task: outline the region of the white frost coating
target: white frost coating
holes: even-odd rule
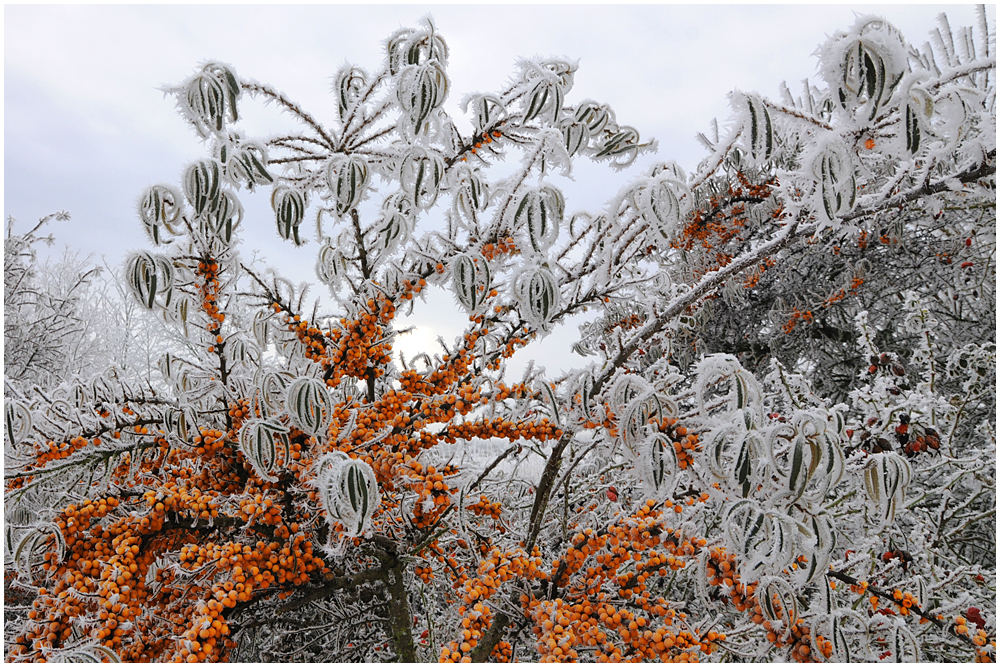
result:
[[[332,401],[325,385],[322,381],[312,378],[303,377],[295,380],[288,386],[285,401],[285,408],[289,415],[292,423],[295,427],[312,436],[320,436],[325,434],[331,419],[332,411]]]
[[[367,463],[358,459],[352,459],[345,453],[338,451],[327,454],[316,463],[317,474],[315,484],[319,491],[320,502],[326,512],[331,525],[341,524],[349,537],[356,537],[366,532],[370,527],[371,518],[381,501],[381,497],[374,471]]]
[[[707,409],[721,409],[726,413],[732,413],[736,411],[749,410],[757,421],[763,421],[763,397],[760,386],[755,377],[744,369],[734,356],[727,354],[707,355],[696,367],[697,379],[694,389],[697,398],[700,411],[705,414]],[[714,384],[728,380],[728,386],[721,398],[722,402],[717,408],[718,399],[706,401],[706,393]]]

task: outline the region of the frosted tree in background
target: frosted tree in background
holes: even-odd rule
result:
[[[431,21],[390,35],[377,70],[347,64],[333,77],[337,117],[319,120],[271,86],[240,77],[230,65],[210,62],[170,91],[208,152],[185,169],[180,183],[150,186],[137,211],[152,245],[127,259],[125,279],[136,302],[174,323],[179,344],[159,361],[159,382],[142,384],[102,374],[65,383],[52,391],[6,395],[5,573],[10,590],[33,600],[21,608],[5,601],[7,660],[91,658],[164,661],[539,660],[543,661],[748,660],[848,661],[993,660],[995,650],[995,34],[981,9],[979,26],[952,32],[945,21],[919,50],[882,19],[865,16],[821,45],[821,80],[776,100],[736,90],[729,121],[703,138],[710,155],[689,174],[673,161],[656,165],[595,212],[575,212],[553,180],[583,157],[623,170],[653,146],[601,101],[572,99],[575,62],[524,59],[505,89],[463,97],[464,121],[446,114],[448,46]],[[307,288],[247,265],[238,252],[244,214],[238,192],[269,189],[277,235],[315,257],[317,278],[337,305],[329,315],[308,304]],[[446,287],[469,318],[463,336],[409,360],[394,355],[396,313],[413,309],[428,286]],[[522,346],[583,311],[594,314],[575,343],[584,365],[558,378],[530,369],[517,381],[505,376],[506,362]],[[246,137],[237,127],[241,107],[254,99],[274,105],[298,122],[299,131],[268,138]]]

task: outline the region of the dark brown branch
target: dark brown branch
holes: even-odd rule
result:
[[[969,636],[959,634],[955,631],[954,627],[946,624],[938,619],[927,614],[915,604],[908,609],[916,615],[932,623],[938,628],[947,632],[953,636],[962,640],[973,647],[978,648]],[[860,585],[860,581],[851,576],[839,571],[829,571],[826,576],[851,585]],[[865,590],[879,597],[897,604],[899,603],[890,592],[884,590],[872,585],[868,585]]]

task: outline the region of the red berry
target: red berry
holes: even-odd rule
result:
[[[983,629],[985,626],[985,619],[981,616],[979,608],[975,607],[968,607],[966,615],[967,619],[975,624],[979,629]]]
[[[618,493],[615,487],[611,486],[606,492],[607,498],[613,502],[618,501]]]

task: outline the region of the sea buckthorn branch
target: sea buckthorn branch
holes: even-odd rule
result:
[[[247,80],[242,80],[241,85],[243,89],[252,94],[259,94],[276,102],[311,127],[325,143],[325,147],[332,151],[336,151],[339,143],[331,132],[327,130],[307,112],[303,110],[300,106],[289,100],[282,94],[270,86]]]
[[[720,547],[715,547],[709,553],[704,574],[710,586],[719,587],[726,592],[714,598],[725,604],[732,604],[738,612],[747,614],[754,624],[762,626],[766,633],[766,640],[778,648],[789,647],[791,658],[798,662],[818,662],[815,651],[819,651],[825,660],[831,658],[834,645],[826,638],[813,632],[802,617],[794,617],[784,609],[777,595],[771,602],[771,609],[780,616],[781,626],[775,625],[766,617],[757,595],[759,582],[745,583],[741,581],[737,568],[737,558]],[[801,556],[791,567],[796,567],[803,561]]]
[[[853,212],[842,217],[845,223],[875,215],[880,211],[889,210],[900,207],[926,196],[950,190],[952,181],[956,180],[964,184],[976,182],[995,175],[996,149],[983,153],[981,161],[974,161],[960,171],[946,177],[937,179],[932,182],[928,179],[923,183],[907,190],[867,205],[862,204]]]
[[[384,67],[376,74],[361,93],[358,99],[354,104],[342,124],[344,134],[341,143],[345,147],[354,135],[360,132],[384,114],[388,107],[388,100],[370,116],[362,118],[358,126],[352,130],[351,126],[357,115],[359,110],[363,111],[366,104],[377,89],[386,79],[388,73]]]
[[[664,307],[657,318],[637,331],[629,342],[624,345],[616,357],[608,364],[606,369],[594,378],[592,391],[596,394],[613,375],[631,356],[646,341],[659,332],[678,315],[727,279],[758,263],[765,257],[777,252],[785,247],[795,239],[812,233],[815,229],[814,224],[800,228],[798,220],[793,220],[786,223],[772,239],[762,244],[755,249],[736,258],[726,265],[707,273],[686,293],[677,297]]]
[[[841,571],[831,570],[825,576],[848,584],[854,587],[862,587],[865,591],[895,604],[899,604],[902,597],[897,597],[894,593],[861,581]],[[911,605],[907,607],[908,611],[931,623],[936,627],[960,639],[971,646],[979,647],[967,635],[956,632],[955,627],[951,625],[947,625],[938,618],[930,615],[920,609],[916,601],[911,601]]]
[[[521,450],[521,446],[517,445],[513,445],[494,459],[473,482],[467,487],[467,491],[470,492],[477,488],[500,463],[510,455]]]

